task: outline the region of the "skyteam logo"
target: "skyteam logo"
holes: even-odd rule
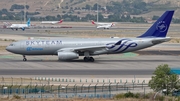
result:
[[[167,26],[165,22],[166,21],[160,21],[159,23],[158,21],[156,28],[159,32],[163,32],[167,31]]]
[[[26,51],[42,51],[44,49],[42,48],[38,48],[28,47],[27,46]]]
[[[106,44],[106,48],[111,51],[116,52],[123,52],[129,49],[130,48],[138,46],[137,45],[137,43],[133,42],[131,41],[133,40],[127,39],[122,39],[116,43],[110,43]]]

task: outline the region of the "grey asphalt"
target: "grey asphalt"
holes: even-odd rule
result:
[[[63,75],[152,75],[153,70],[143,69],[145,70],[139,70],[133,69],[129,70],[123,69],[125,70],[117,70],[119,69],[113,70],[102,70],[104,69],[100,70],[95,69],[85,70],[80,69],[74,70],[72,69],[68,70],[64,69],[58,70],[59,69],[47,70],[46,69],[40,70],[42,69],[36,70],[38,69],[34,70],[22,70],[10,69],[12,70],[5,69],[1,69],[0,71],[0,75],[60,75],[58,76]]]
[[[16,76],[16,75],[25,77],[29,75],[30,76],[40,75],[47,76],[58,76],[73,77],[77,76],[82,77],[89,77],[90,75],[102,77],[106,77],[110,76],[117,77],[126,77],[130,75],[138,75],[138,77],[150,77],[157,66],[163,64],[167,64],[172,68],[176,67],[180,67],[180,62],[179,64],[180,57],[178,56],[166,55],[137,55],[133,53],[129,55],[126,55],[128,56],[122,54],[114,55],[105,55],[97,56],[95,57],[96,61],[94,63],[88,62],[84,62],[81,57],[79,60],[67,61],[66,62],[57,60],[57,56],[27,56],[28,60],[29,61],[23,62],[22,60],[22,56],[18,55],[0,55],[0,75],[3,76]]]

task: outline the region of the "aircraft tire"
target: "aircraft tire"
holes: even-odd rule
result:
[[[90,62],[94,62],[94,58],[92,57],[90,57],[89,60]]]
[[[23,61],[27,61],[26,57],[25,59],[24,57]]]
[[[84,61],[87,62],[90,60],[86,57],[84,57]]]

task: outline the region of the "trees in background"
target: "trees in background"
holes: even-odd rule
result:
[[[166,95],[170,94],[173,90],[179,88],[179,76],[176,74],[172,73],[170,67],[166,64],[162,65],[159,65],[153,73],[154,76],[151,77],[151,81],[150,79],[148,86],[149,84],[150,88],[157,92],[164,90],[166,91],[165,93]]]

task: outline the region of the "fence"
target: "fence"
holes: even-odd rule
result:
[[[37,80],[29,79],[17,78],[19,79],[12,78],[8,78],[10,79],[2,79],[3,82],[0,83],[0,95],[5,96],[11,97],[16,94],[22,97],[27,98],[43,98],[54,97],[63,98],[78,97],[82,98],[86,97],[93,98],[91,97],[102,98],[110,98],[114,95],[118,93],[124,93],[129,91],[136,92],[141,92],[145,93],[149,89],[147,85],[144,81],[140,83],[132,82],[133,83],[123,82],[119,82],[113,83],[115,82],[106,83],[100,82],[94,83],[96,82],[90,83],[85,83],[87,82],[81,83],[71,83],[67,83],[56,81],[59,83],[51,84],[49,80],[47,81]]]

